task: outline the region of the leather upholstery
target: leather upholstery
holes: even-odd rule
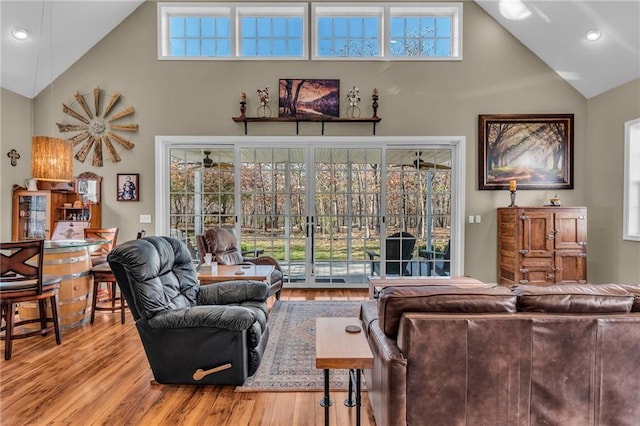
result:
[[[258,367],[268,339],[267,308],[268,287],[266,283],[255,281],[235,281],[200,287],[188,248],[182,241],[169,237],[149,237],[130,241],[115,247],[108,256],[108,260],[132,313],[156,381],[160,383],[183,384],[214,384],[241,385]],[[207,370],[231,362],[232,368],[206,376],[200,380],[193,379],[193,374],[198,369]]]
[[[628,312],[633,300],[622,286],[602,285],[572,285],[558,288],[531,288],[520,286],[512,291],[521,307],[520,297],[529,294],[547,294],[557,303],[557,312],[515,312],[510,309],[488,313],[460,311],[466,304],[451,304],[458,312],[448,312],[433,303],[405,303],[407,309],[401,314],[396,338],[384,333],[375,300],[364,303],[360,313],[374,357],[374,368],[365,372],[365,378],[377,425],[543,425],[636,425],[640,414],[640,377],[636,373],[640,348],[640,314],[618,312],[625,303]],[[444,298],[446,290],[427,287],[388,287],[381,292],[388,305],[394,297],[419,298],[437,293]],[[489,299],[494,291],[497,301],[482,303],[489,307],[507,307],[504,287],[483,290],[482,298]],[[601,312],[605,305],[614,313]],[[460,290],[450,287],[452,297]]]
[[[378,300],[378,310],[380,321],[380,326],[386,335],[394,338],[397,334],[401,316],[406,312],[445,312],[470,313],[516,312],[516,296],[505,287],[489,288],[453,288],[449,286],[425,286],[421,287],[389,287],[383,290]]]
[[[518,295],[519,310],[526,312],[575,313],[630,313],[634,300],[634,296],[622,287],[614,284],[601,284],[596,286],[572,285],[534,286],[519,285],[512,288],[513,293]]]
[[[196,238],[200,259],[203,263],[204,253],[212,253],[214,257],[214,261],[224,265],[234,265],[241,264],[246,262],[258,265],[270,265],[275,266],[270,278],[269,295],[275,294],[278,301],[280,298],[280,292],[283,286],[283,273],[278,261],[274,258],[269,256],[263,256],[252,258],[248,258],[244,256],[239,247],[238,239],[234,228],[228,228],[219,227],[209,229],[202,235],[197,235]]]

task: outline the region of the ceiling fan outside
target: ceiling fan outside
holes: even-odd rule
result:
[[[412,167],[418,170],[449,170],[452,168],[449,166],[444,164],[440,164],[428,161],[423,160],[421,156],[422,156],[422,151],[416,151],[415,154],[416,159],[409,163],[399,164],[398,167]]]
[[[214,162],[209,156],[211,153],[211,151],[203,151],[205,157],[202,162],[204,168],[216,168],[220,170],[233,170],[234,166],[233,163],[227,162]]]

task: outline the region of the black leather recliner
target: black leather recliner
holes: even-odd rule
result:
[[[248,376],[255,372],[261,360],[269,335],[267,324],[267,307],[268,287],[266,283],[255,281],[234,281],[201,287],[187,247],[182,241],[169,237],[149,237],[126,242],[114,248],[107,258],[133,316],[155,379],[160,384],[201,384],[242,385]]]

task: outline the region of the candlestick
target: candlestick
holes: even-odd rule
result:
[[[515,203],[516,196],[516,192],[515,190],[511,190],[510,193],[510,200],[511,202],[509,206],[507,207],[517,207],[517,205]]]
[[[373,118],[378,118],[377,114],[378,106],[378,101],[379,97],[378,94],[378,90],[379,89],[375,88],[373,90],[372,100]]]

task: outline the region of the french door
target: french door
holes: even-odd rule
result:
[[[461,174],[456,173],[461,141],[453,144],[429,139],[408,142],[401,137],[390,140],[354,138],[323,138],[317,140],[306,138],[217,138],[187,142],[183,140],[163,141],[157,145],[157,156],[170,164],[169,173],[158,175],[170,204],[158,208],[157,217],[168,225],[159,233],[177,236],[192,244],[196,235],[213,226],[223,225],[236,227],[244,250],[260,249],[280,262],[289,286],[322,286],[343,287],[364,286],[371,275],[449,275],[460,269],[461,250],[460,215],[456,210],[460,194],[452,189]],[[397,235],[412,249],[401,260],[387,241]]]

